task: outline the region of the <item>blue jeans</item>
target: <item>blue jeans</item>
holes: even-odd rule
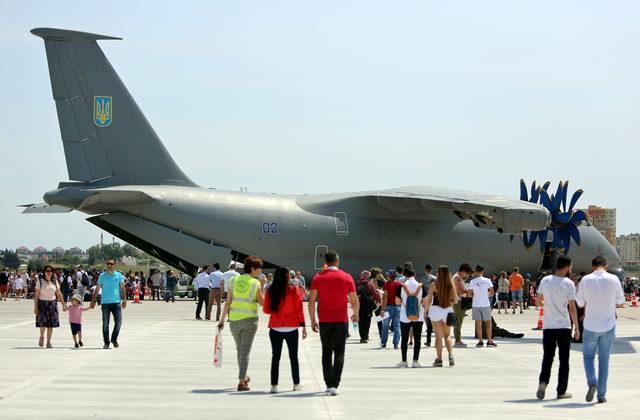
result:
[[[105,344],[109,344],[109,343],[117,340],[121,326],[122,320],[122,311],[120,303],[114,303],[104,304],[104,302],[101,306],[102,310],[102,321],[103,339]],[[114,326],[113,331],[111,335],[111,340],[109,340],[109,329],[110,315],[113,314],[114,320]]]
[[[606,385],[608,374],[609,359],[615,336],[615,328],[608,331],[600,333],[594,332],[584,329],[583,336],[583,358],[587,382],[589,386],[597,384],[597,395],[598,399],[604,398],[606,393]],[[596,379],[594,360],[597,349],[598,355],[598,375]]]
[[[387,305],[385,311],[390,315],[383,320],[383,324],[381,338],[381,342],[383,346],[386,346],[388,340],[389,328],[389,324],[392,323],[394,331],[393,332],[393,345],[398,346],[400,339],[400,308],[396,305]]]

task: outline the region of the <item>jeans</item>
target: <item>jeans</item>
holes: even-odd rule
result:
[[[231,332],[235,342],[237,351],[237,360],[239,368],[239,380],[245,380],[249,362],[249,356],[258,325],[258,317],[253,317],[229,322]],[[208,292],[208,289],[204,289]]]
[[[461,329],[463,322],[465,316],[466,318],[466,311],[462,309],[462,307],[460,303],[454,304],[453,307],[454,312],[457,316],[457,322],[454,328],[454,337],[456,342],[460,342],[461,340]]]
[[[420,345],[421,347],[420,339],[422,330],[423,322],[421,321],[411,321],[413,322],[406,323],[400,322],[402,339],[401,342],[401,351],[402,361],[405,362],[407,361],[407,357],[409,334],[412,329],[413,331],[414,342],[413,345],[413,361],[418,361],[420,352]]]
[[[398,346],[400,339],[400,325],[399,327],[400,310],[397,305],[387,305],[385,310],[390,316],[383,320],[383,324],[381,338],[381,345],[386,346],[388,340],[389,328],[389,324],[391,323],[394,329],[393,334],[393,345]]]
[[[103,339],[105,344],[109,344],[111,342],[117,341],[122,322],[122,311],[120,303],[104,303],[101,305],[102,311],[102,321]],[[109,338],[109,331],[110,315],[113,314],[114,320],[114,326],[113,331],[111,335],[111,341]]]
[[[339,385],[344,364],[344,359],[346,342],[348,331],[348,323],[337,322],[327,323],[319,322],[319,330],[322,346],[322,363],[324,380],[327,388],[337,388]]]
[[[271,385],[278,385],[279,375],[279,364],[281,356],[283,344],[283,341],[286,341],[288,349],[294,386],[300,383],[298,353],[298,348],[299,334],[297,329],[290,332],[280,332],[270,329],[269,333],[272,349],[271,372]]]
[[[603,399],[606,394],[606,386],[608,374],[609,359],[615,337],[615,328],[603,333],[594,332],[584,329],[583,344],[583,359],[588,386],[597,385],[597,399]],[[594,360],[596,352],[598,352],[598,374],[596,379]]]
[[[205,312],[208,305],[209,298],[209,294],[210,290],[207,288],[198,288],[197,292],[198,302],[196,309],[196,318],[200,318],[201,312],[203,305],[205,306]]]
[[[571,340],[571,329],[543,329],[543,356],[541,372],[539,377],[539,381],[548,385],[550,378],[552,365],[554,360],[556,346],[558,347],[559,363],[559,367],[557,391],[558,395],[564,394],[567,390],[569,374],[569,360]]]

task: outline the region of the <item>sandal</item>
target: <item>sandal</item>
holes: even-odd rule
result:
[[[39,347],[43,347],[44,343],[44,337],[40,337],[39,340]]]
[[[247,382],[243,382],[243,383],[238,384],[237,391],[240,392],[245,391],[249,391],[250,389],[246,383]]]

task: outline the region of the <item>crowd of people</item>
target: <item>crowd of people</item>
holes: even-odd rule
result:
[[[439,266],[433,275],[433,268],[427,264],[420,279],[412,263],[408,262],[388,271],[375,267],[361,272],[357,282],[340,268],[340,256],[333,250],[324,254],[325,267],[313,277],[309,289],[301,273],[281,267],[268,274],[262,273],[263,261],[253,256],[245,258],[241,275],[234,263],[223,273],[218,263],[201,268],[194,281],[198,299],[195,318],[200,320],[204,307],[206,319],[211,320],[215,303],[217,327],[222,331],[227,321],[236,345],[238,368],[238,391],[249,391],[248,365],[253,342],[258,326],[258,309],[269,315],[269,336],[272,348],[271,375],[271,393],[278,393],[279,365],[284,342],[288,347],[295,392],[301,389],[298,353],[300,328],[304,339],[308,338],[302,302],[308,301],[309,323],[313,332],[319,334],[322,345],[322,367],[327,394],[337,396],[343,368],[350,321],[356,324],[361,344],[369,341],[372,318],[376,321],[381,349],[386,349],[391,335],[391,345],[400,351],[399,368],[420,367],[421,338],[426,323],[426,346],[430,348],[435,334],[435,357],[432,367],[443,367],[446,348],[448,366],[456,366],[453,347],[466,347],[461,335],[462,324],[469,311],[475,324],[476,347],[496,346],[493,336],[522,337],[498,327],[492,315],[493,309],[522,313],[528,305],[543,306],[543,355],[537,397],[543,399],[549,382],[556,347],[559,355],[557,398],[568,398],[569,352],[572,341],[583,342],[583,355],[588,388],[586,399],[591,402],[596,395],[599,403],[605,402],[609,357],[615,335],[616,309],[625,303],[624,291],[618,278],[607,272],[604,257],[594,257],[592,274],[573,275],[571,260],[563,256],[557,258],[555,274],[547,276],[544,272],[537,280],[521,275],[518,268],[485,277],[485,268],[462,263],[454,273],[446,266]],[[16,292],[16,299],[28,294],[33,286],[36,325],[40,330],[39,346],[50,348],[53,329],[60,326],[57,301],[67,311],[75,348],[82,347],[82,313],[101,303],[104,348],[119,347],[118,336],[122,321],[122,312],[132,294],[148,288],[151,299],[173,298],[168,290],[177,278],[172,272],[153,271],[147,278],[143,272],[121,274],[115,270],[115,260],[109,259],[100,275],[94,270],[56,270],[48,265],[38,274],[0,272],[0,291],[4,300],[10,283]],[[596,374],[594,359],[597,352],[600,364]],[[110,318],[114,319],[114,329],[110,332]],[[413,349],[410,361],[408,353],[410,345]]]

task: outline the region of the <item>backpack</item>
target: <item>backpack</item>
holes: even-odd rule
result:
[[[413,295],[409,291],[409,290],[404,283],[402,286],[407,296],[405,306],[406,315],[409,321],[418,321],[420,314],[420,300],[417,296],[421,293],[422,285],[420,283]]]
[[[82,275],[81,285],[85,287],[88,287],[90,284],[89,278],[87,274],[83,270]]]
[[[364,311],[368,313],[374,310],[376,307],[375,301],[368,291],[368,284],[366,283],[358,285],[356,291],[361,305]]]

